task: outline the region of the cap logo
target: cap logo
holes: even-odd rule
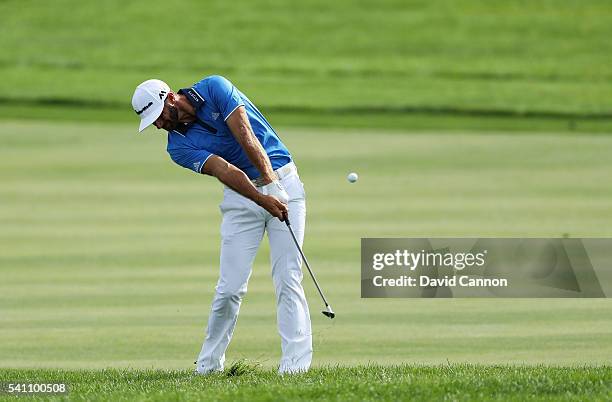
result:
[[[146,110],[153,105],[153,102],[150,102],[140,110],[135,110],[136,114],[139,115],[140,115]]]
[[[166,91],[162,90],[161,90],[159,94],[160,101],[161,100],[163,100],[163,98],[166,94]]]

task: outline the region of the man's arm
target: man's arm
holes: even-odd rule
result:
[[[240,106],[231,113],[226,122],[236,140],[244,150],[254,167],[260,172],[265,184],[269,183],[276,180],[270,161],[262,145],[256,137],[253,132],[244,106]]]
[[[278,198],[270,195],[264,195],[258,192],[256,188],[249,179],[244,172],[228,162],[219,156],[214,155],[209,157],[202,168],[201,173],[216,177],[221,182],[242,195],[250,199],[265,209],[272,215],[283,221],[287,215],[287,206],[281,202]]]

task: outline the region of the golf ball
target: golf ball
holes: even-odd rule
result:
[[[353,183],[357,181],[358,179],[358,174],[354,172],[352,172],[348,174],[347,179],[350,183]]]

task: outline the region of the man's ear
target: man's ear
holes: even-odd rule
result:
[[[176,95],[174,92],[170,91],[167,96],[166,101],[170,106],[174,106],[174,105],[176,101]]]

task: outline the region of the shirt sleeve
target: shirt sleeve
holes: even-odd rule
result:
[[[215,76],[211,76],[208,83],[210,96],[213,103],[215,104],[225,120],[239,107],[244,105],[240,92],[237,89],[230,81],[223,77],[217,75]]]
[[[209,152],[205,150],[201,149],[179,148],[175,148],[173,149],[168,149],[168,153],[170,154],[172,160],[179,165],[185,168],[192,170],[197,173],[201,173],[202,168],[209,157],[213,155]]]

